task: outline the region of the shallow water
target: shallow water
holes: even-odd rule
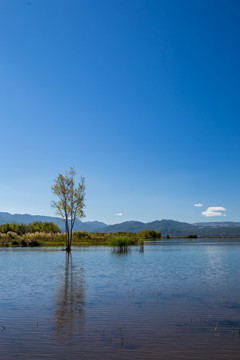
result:
[[[36,360],[41,359],[73,360],[78,359],[211,359],[239,359],[240,341],[240,239],[213,239],[181,240],[175,239],[145,244],[144,253],[133,247],[128,254],[113,253],[111,249],[106,247],[74,248],[69,258],[61,249],[38,248],[34,249],[3,248],[0,253],[0,358],[5,360],[16,359]]]

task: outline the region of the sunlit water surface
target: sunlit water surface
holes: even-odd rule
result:
[[[0,359],[6,360],[15,359],[33,360],[44,359],[70,360],[77,359],[200,359],[240,359],[240,239],[204,240],[197,240],[168,240],[146,244],[142,253],[138,248],[132,248],[128,254],[118,254],[106,247],[74,248],[69,258],[61,249],[38,248],[34,249],[9,248],[0,250]]]

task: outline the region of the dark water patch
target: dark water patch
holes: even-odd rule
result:
[[[240,305],[239,303],[235,303],[227,301],[226,301],[221,305],[224,307],[232,309],[240,309]]]
[[[190,319],[190,321],[177,324],[177,327],[184,329],[184,333],[186,334],[197,333],[203,333],[207,334],[211,333],[218,336],[222,335],[226,335],[225,332],[229,332],[229,330],[233,331],[235,334],[240,335],[239,330],[240,332],[240,321],[232,320],[228,319],[224,320],[213,319],[207,320],[206,319],[200,320],[196,320]]]

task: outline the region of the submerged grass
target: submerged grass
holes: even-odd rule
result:
[[[121,252],[121,253],[126,252],[128,251],[130,246],[135,245],[140,245],[140,248],[144,247],[143,246],[144,241],[143,240],[136,237],[134,238],[130,238],[126,236],[112,236],[109,240],[110,244],[114,249],[114,251]]]

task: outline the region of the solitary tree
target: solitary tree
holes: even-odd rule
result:
[[[65,222],[66,235],[65,236],[66,250],[71,252],[72,237],[74,224],[76,219],[79,218],[84,217],[85,215],[83,210],[85,206],[84,202],[85,192],[85,178],[81,177],[80,181],[75,187],[75,176],[76,174],[73,168],[69,168],[71,169],[64,174],[66,175],[59,174],[57,178],[54,180],[54,184],[52,188],[53,193],[58,196],[59,201],[52,201],[52,207],[56,209],[56,214],[60,216]]]

